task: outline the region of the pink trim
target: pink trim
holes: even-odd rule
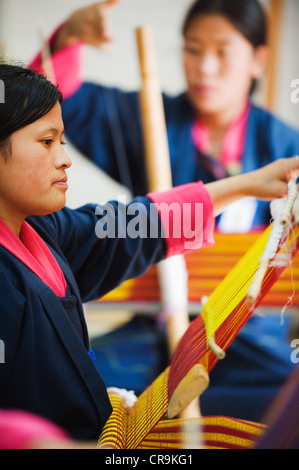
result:
[[[25,220],[22,225],[19,239],[1,219],[0,222],[0,244],[4,247],[21,261],[45,283],[49,287],[54,291],[57,296],[64,297],[66,293],[67,284],[63,273],[53,254],[42,239],[28,223]]]
[[[70,441],[69,436],[59,427],[43,418],[31,414],[26,412],[14,410],[0,410],[0,449],[24,449],[29,447],[36,440],[48,439]]]
[[[197,182],[175,187],[169,191],[153,193],[147,195],[155,204],[159,212],[166,236],[167,252],[166,258],[180,254],[184,254],[192,250],[212,245],[214,244],[215,219],[213,213],[214,206],[209,193],[202,182]],[[171,207],[175,210],[170,211]]]
[[[226,133],[222,143],[221,162],[224,166],[228,166],[241,160],[244,151],[247,128],[247,123],[250,110],[250,103],[248,103],[244,112],[231,124]],[[205,154],[209,154],[209,136],[208,131],[203,123],[199,120],[194,123],[192,130],[192,137],[197,148]]]
[[[83,82],[81,78],[82,62],[82,43],[79,41],[54,53],[51,58],[51,66],[54,72],[55,80],[55,84],[57,84],[65,100],[66,99],[76,92]],[[39,73],[45,73],[42,66],[42,55],[40,51],[30,64],[29,68],[35,70]],[[62,25],[60,25],[51,36],[47,42],[51,46],[58,31],[61,29]]]

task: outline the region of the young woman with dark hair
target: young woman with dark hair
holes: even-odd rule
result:
[[[64,130],[61,114],[61,95],[55,86],[43,77],[18,66],[0,64],[0,78],[5,84],[5,103],[1,103],[0,122],[0,308],[1,340],[5,346],[5,362],[0,364],[0,408],[24,410],[53,421],[77,439],[96,439],[110,414],[111,408],[105,385],[92,359],[82,303],[98,298],[127,279],[142,274],[148,267],[170,255],[184,252],[184,239],[163,238],[164,215],[158,211],[157,204],[163,201],[183,204],[188,200],[193,208],[196,202],[203,202],[204,226],[198,228],[198,246],[212,243],[215,214],[226,204],[245,196],[255,196],[270,199],[286,195],[288,179],[299,174],[299,161],[295,158],[277,162],[252,174],[233,177],[227,185],[225,180],[205,186],[200,182],[182,186],[165,193],[154,193],[134,200],[145,216],[146,224],[158,226],[156,238],[121,236],[98,238],[94,229],[106,210],[98,211],[98,206],[90,204],[73,211],[64,206],[67,187],[67,171],[72,164],[62,145]],[[121,230],[126,228],[134,216],[127,211],[124,219],[122,210]],[[119,222],[118,205],[114,203],[115,207],[114,223]]]
[[[196,0],[190,7],[183,22],[183,64],[186,81],[186,90],[177,96],[163,95],[173,181],[174,186],[200,180],[208,183],[235,174],[249,172],[278,159],[299,154],[299,133],[272,114],[253,103],[252,94],[266,67],[268,54],[267,37],[267,16],[257,0]],[[82,81],[80,56],[83,43],[99,47],[113,39],[106,20],[117,0],[108,0],[76,11],[56,30],[49,42],[52,49],[52,62],[57,80],[65,98],[62,109],[67,137],[83,154],[116,180],[128,187],[134,195],[146,193],[147,189],[143,141],[140,120],[138,94]],[[256,421],[291,371],[293,366],[289,358],[288,321],[281,327],[277,314],[268,314],[263,318],[253,318],[231,347],[226,360],[217,366],[211,378],[211,385],[201,399],[203,414],[222,413]],[[267,225],[270,220],[269,204],[251,199],[242,202],[241,207],[233,208],[217,219],[217,228],[222,231],[244,232]],[[157,348],[152,356],[146,351],[147,356],[152,358],[152,363],[144,364],[144,379],[131,386],[142,389],[147,383],[146,375],[156,374],[160,368],[152,364],[164,364],[163,357],[167,348],[160,350],[160,344],[164,345],[163,338],[153,342]],[[101,338],[93,343],[106,359],[105,340]],[[144,331],[143,325],[146,321],[143,315],[135,330],[133,325],[133,338]],[[37,69],[41,68],[41,57],[39,54],[30,66]],[[152,330],[151,324],[145,328],[143,346]],[[107,378],[116,376],[108,363]],[[156,337],[161,338],[159,330],[153,326]],[[124,358],[127,351],[120,349],[120,356]],[[119,337],[116,331],[114,336],[116,345]],[[232,219],[238,222],[232,226]]]

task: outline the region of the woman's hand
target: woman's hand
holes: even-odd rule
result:
[[[299,176],[299,156],[278,160],[253,172],[248,174],[248,190],[252,193],[248,195],[265,200],[270,200],[287,196],[288,192],[288,183],[291,181],[296,181]]]
[[[243,197],[254,197],[259,199],[268,201],[287,196],[288,192],[288,183],[296,180],[299,176],[299,157],[293,157],[285,159],[281,159],[271,163],[266,166],[252,172],[239,175],[210,183],[205,186],[210,193],[214,204],[214,214],[218,215],[230,204]]]
[[[110,24],[110,15],[113,8],[120,0],[107,0],[103,2],[98,2],[87,7],[79,9],[72,13],[58,32],[52,46],[52,53],[75,42],[80,41],[84,43],[95,47],[100,48],[105,44],[113,40],[113,36]]]

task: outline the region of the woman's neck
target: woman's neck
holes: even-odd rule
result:
[[[22,225],[24,221],[24,218],[12,217],[8,217],[0,213],[0,218],[19,239]]]
[[[248,104],[248,99],[245,102],[238,106],[217,113],[198,113],[197,117],[204,125],[209,133],[209,137],[211,141],[218,141],[223,140],[224,137],[231,124],[235,122],[242,114],[245,110]]]
[[[219,160],[221,157],[223,142],[227,132],[231,125],[239,119],[245,111],[248,105],[248,101],[235,109],[229,109],[225,112],[215,113],[201,113],[197,116],[202,125],[203,124],[207,132],[208,138],[208,152],[210,156],[216,160]]]

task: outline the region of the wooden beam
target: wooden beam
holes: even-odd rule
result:
[[[268,69],[266,103],[267,108],[274,111],[275,105],[275,101],[277,90],[277,79],[279,60],[279,48],[281,41],[282,23],[282,19],[284,10],[285,0],[269,0],[269,23],[268,42],[270,50],[270,55]]]

